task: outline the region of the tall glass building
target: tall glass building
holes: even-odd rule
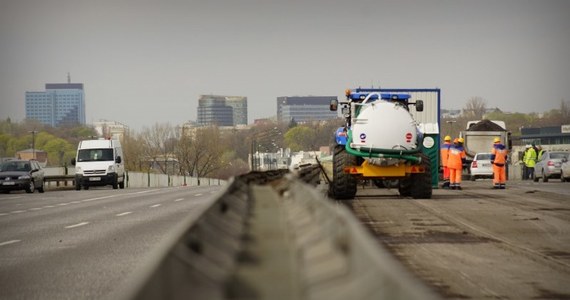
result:
[[[25,110],[27,119],[33,119],[45,124],[55,127],[69,125],[86,124],[85,109],[85,101],[83,83],[59,83],[57,84],[46,84],[44,92],[26,92],[25,99]]]
[[[338,98],[335,96],[304,96],[300,97],[297,96],[293,97],[277,97],[277,118],[279,122],[290,122],[293,120],[296,122],[301,123],[313,121],[320,121],[338,118],[338,115],[336,111],[330,111],[330,101]]]
[[[199,104],[197,111],[197,121],[198,125],[236,126],[237,125],[247,125],[247,97],[235,96],[200,95]]]

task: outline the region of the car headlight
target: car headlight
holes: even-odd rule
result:
[[[109,173],[113,173],[115,172],[115,168],[114,165],[110,165],[107,172]]]
[[[76,167],[75,170],[76,173],[78,174],[82,174],[82,168],[80,167]]]
[[[21,175],[23,176],[19,176],[18,179],[28,179],[32,178],[28,175]]]

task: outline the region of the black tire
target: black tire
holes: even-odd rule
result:
[[[564,176],[564,174],[562,170],[561,171],[560,177],[561,181],[561,182],[565,182],[566,180]]]
[[[37,189],[39,193],[43,193],[45,192],[44,187],[44,183],[42,182],[41,186],[37,188]]]
[[[472,181],[476,181],[476,176],[474,175],[470,175],[470,180]]]
[[[35,185],[33,179],[32,181],[31,179],[29,184],[25,189],[26,193],[34,193],[35,189]]]
[[[83,188],[85,190],[89,190],[89,185],[84,185]]]
[[[411,196],[411,178],[408,178],[400,180],[400,185],[398,189],[399,190],[399,194],[403,197],[407,197]]]
[[[537,175],[535,173],[533,179],[534,182],[538,182],[539,181],[539,177],[535,176]]]
[[[75,186],[75,190],[79,191],[80,189],[81,191],[81,184],[76,180]]]
[[[542,170],[542,174],[543,178],[542,176],[543,182],[548,182],[548,177],[544,172],[544,170]]]
[[[123,174],[123,180],[118,184],[120,189],[124,189],[125,187],[125,177]]]
[[[329,185],[329,196],[337,200],[352,199],[355,197],[357,189],[357,179],[353,176],[344,172],[344,167],[357,164],[357,157],[348,154],[343,145],[338,145],[334,147],[333,158],[333,177],[332,181]]]
[[[427,199],[431,198],[432,194],[431,164],[430,160],[428,156],[422,153],[420,154],[421,160],[421,165],[425,171],[424,173],[415,173],[410,175],[411,182],[411,186],[410,190],[411,196],[415,199]]]

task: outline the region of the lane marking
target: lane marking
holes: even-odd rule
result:
[[[83,222],[73,225],[67,226],[64,228],[69,229],[74,228],[82,226],[89,224],[89,222]]]
[[[204,195],[200,193],[197,194],[193,195],[197,197]]]
[[[48,206],[44,206],[43,208],[52,208],[55,206],[50,205],[46,205]]]
[[[60,206],[65,206],[69,204],[70,203],[61,203],[56,205]]]
[[[161,206],[161,204],[157,204],[150,206],[150,208],[155,208]]]
[[[124,213],[120,213],[115,216],[119,217],[123,216],[133,213],[131,212],[122,212]]]
[[[7,213],[0,213],[0,217],[1,216],[9,215]]]
[[[180,199],[175,199],[174,202],[182,201],[186,199],[183,198],[178,198]]]
[[[0,243],[0,246],[3,246],[12,244],[17,243],[22,241],[20,240],[11,240],[9,241],[8,241]]]
[[[42,208],[31,208],[28,210],[32,211],[36,211],[44,209]]]
[[[11,213],[13,214],[17,214],[25,212],[24,210],[19,210],[17,211],[12,211]]]

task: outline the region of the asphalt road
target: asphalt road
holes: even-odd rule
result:
[[[101,299],[118,289],[141,265],[147,263],[149,256],[167,242],[178,228],[187,227],[208,205],[223,186],[207,187],[186,187],[155,189],[134,189],[114,190],[107,188],[93,188],[88,191],[48,191],[43,194],[32,194],[20,193],[0,194],[0,299]]]
[[[562,183],[556,179],[547,183],[527,181],[508,182],[507,190],[492,190],[490,179],[473,182],[463,182],[463,191],[435,189],[432,199],[420,200],[399,197],[396,190],[378,189],[370,187],[360,189],[355,200],[342,202],[353,210],[362,223],[370,229],[381,244],[385,245],[412,272],[422,279],[444,298],[449,299],[570,299],[570,183]]]

